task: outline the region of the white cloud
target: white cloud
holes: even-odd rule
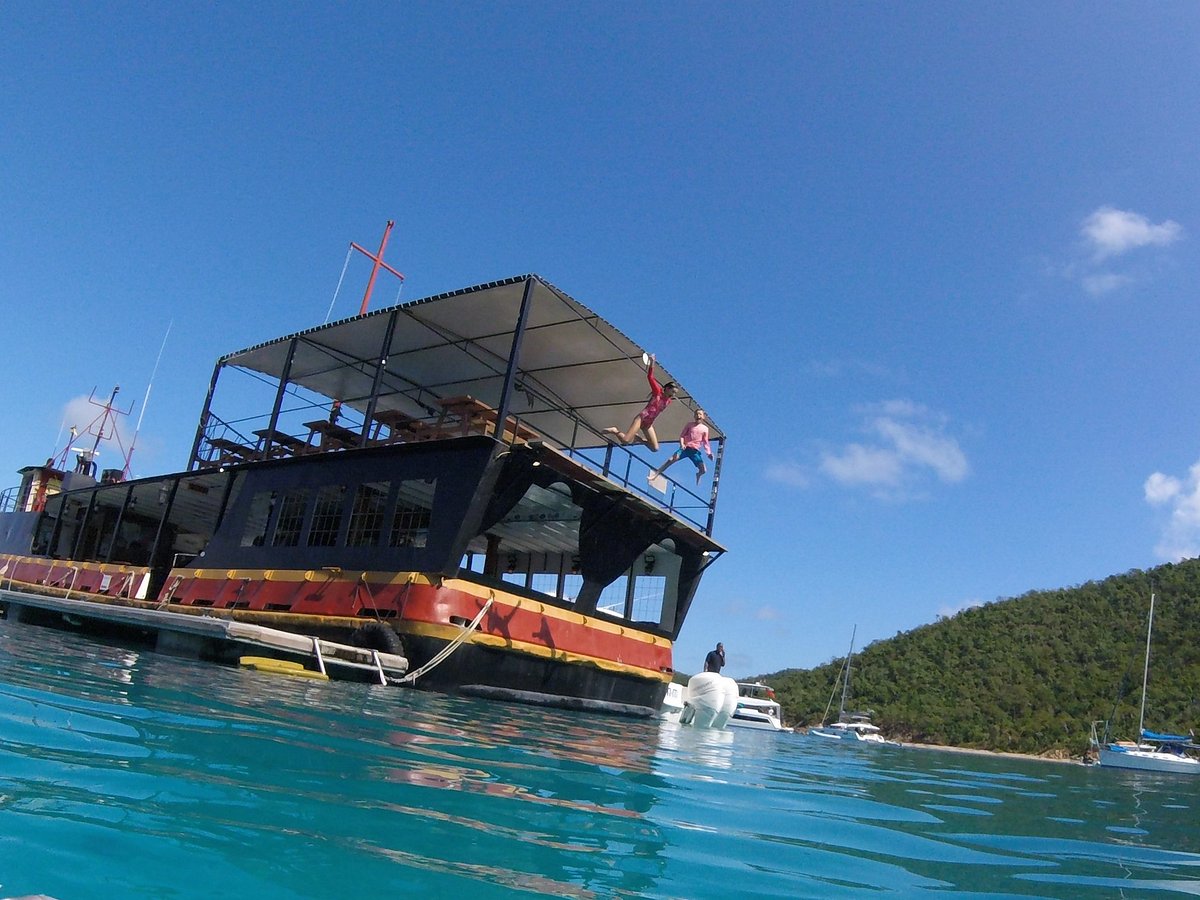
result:
[[[885,366],[873,361],[855,358],[846,359],[831,359],[810,361],[807,366],[809,372],[817,377],[828,378],[839,378],[853,376],[864,376],[872,378],[893,380],[899,377]]]
[[[810,485],[810,477],[801,465],[791,462],[782,462],[769,465],[764,476],[769,480],[792,487],[805,488]]]
[[[1111,273],[1096,273],[1082,277],[1081,284],[1087,293],[1094,296],[1110,293],[1130,283],[1132,279],[1128,276]]]
[[[1161,558],[1171,561],[1200,556],[1200,461],[1190,467],[1186,480],[1156,472],[1148,477],[1144,485],[1145,499],[1152,505],[1169,507],[1170,513],[1154,550]]]
[[[1123,254],[1131,250],[1146,246],[1166,246],[1182,237],[1182,227],[1170,219],[1156,225],[1143,215],[1127,210],[1119,210],[1109,206],[1102,206],[1089,215],[1082,224],[1081,233],[1092,249],[1094,259],[1098,261]]]
[[[840,483],[851,485],[856,484],[869,484],[895,486],[899,484],[903,471],[902,460],[893,448],[870,447],[855,443],[847,445],[840,452],[823,454],[820,466],[822,471]]]
[[[944,605],[939,608],[937,615],[944,618],[950,618],[960,613],[970,609],[979,608],[985,605],[984,601],[977,599],[967,599],[955,605]]]
[[[891,441],[899,458],[909,463],[930,468],[943,483],[955,483],[963,480],[968,472],[967,461],[956,440],[915,423],[899,421],[891,418],[879,418],[875,424],[876,430],[886,439]]]
[[[849,443],[839,450],[823,453],[820,470],[839,484],[877,488],[876,494],[895,496],[930,475],[945,483],[958,483],[970,473],[967,459],[955,438],[946,433],[947,423],[944,417],[910,401],[895,399],[864,410],[863,430],[871,437],[870,441]]]
[[[1182,489],[1182,483],[1174,477],[1155,472],[1144,483],[1145,500],[1153,505],[1161,505],[1180,493]]]

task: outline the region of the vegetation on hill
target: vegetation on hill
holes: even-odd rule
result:
[[[850,710],[869,711],[884,733],[899,740],[1011,752],[1083,756],[1092,720],[1110,720],[1113,739],[1133,739],[1137,730],[1150,588],[1157,595],[1146,716],[1147,729],[1187,733],[1200,720],[1200,559],[1136,571],[1067,589],[1035,592],[970,609],[855,651],[852,663]],[[841,657],[811,670],[789,670],[759,677],[774,687],[787,721],[803,726],[821,723],[845,659]],[[834,696],[830,716],[838,715],[838,698]]]

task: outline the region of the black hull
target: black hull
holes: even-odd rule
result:
[[[591,709],[634,716],[653,715],[660,708],[666,692],[666,684],[632,677],[577,663],[566,663],[503,650],[463,644],[449,657],[417,681],[416,686],[442,692],[491,697],[570,709]],[[414,670],[446,646],[444,641],[407,634],[404,638],[405,651]]]

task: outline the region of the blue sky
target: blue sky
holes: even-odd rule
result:
[[[375,248],[386,220],[396,220],[387,260],[406,275],[405,300],[534,270],[656,352],[729,434],[716,533],[731,550],[708,574],[677,647],[676,666],[694,672],[717,639],[725,642],[734,676],[816,665],[843,653],[855,623],[860,646],[976,604],[1200,554],[1198,203],[1200,7],[1193,3],[840,3],[734,4],[15,4],[6,8],[0,64],[0,301],[3,311],[4,479],[57,451],[67,403],[120,383],[131,433],[165,335],[170,331],[136,443],[135,476],[182,468],[216,357],[324,320],[351,240]],[[356,313],[367,268],[352,262],[333,317]]]

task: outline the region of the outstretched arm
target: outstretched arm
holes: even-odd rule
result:
[[[654,376],[654,370],[656,358],[654,355],[651,355],[647,371],[648,382],[654,395],[657,396],[662,393],[662,389]]]

